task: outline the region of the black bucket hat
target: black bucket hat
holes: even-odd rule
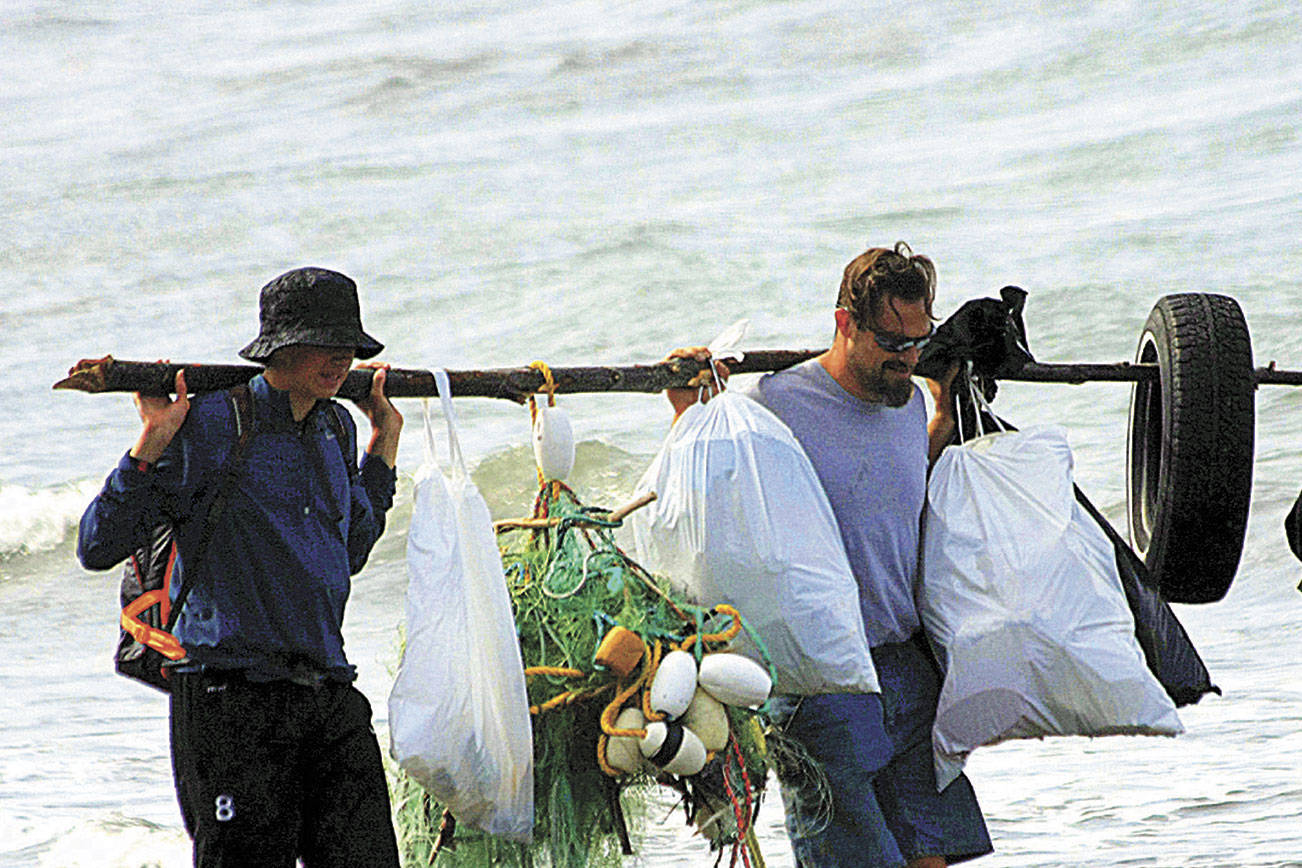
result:
[[[356,358],[367,359],[381,352],[384,346],[362,330],[357,290],[354,281],[341,273],[314,267],[305,267],[286,272],[264,286],[260,294],[260,332],[257,338],[239,352],[240,357],[264,364],[275,351],[286,346],[306,344],[319,346],[353,348]]]

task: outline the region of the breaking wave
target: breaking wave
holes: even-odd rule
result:
[[[47,488],[29,489],[20,485],[0,483],[0,558],[32,554],[52,550],[69,538],[86,506],[102,484],[94,479],[75,483],[66,483]]]

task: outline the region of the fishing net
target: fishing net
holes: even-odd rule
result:
[[[689,604],[662,579],[646,572],[616,545],[610,511],[584,506],[574,492],[558,481],[541,484],[531,517],[500,533],[500,545],[526,672],[533,723],[535,774],[535,822],[533,843],[523,846],[461,827],[418,785],[398,771],[393,787],[400,846],[406,865],[467,866],[556,866],[619,865],[642,834],[657,785],[679,792],[687,818],[721,856],[730,848],[732,864],[763,865],[753,830],[769,769],[768,747],[757,711],[727,705],[727,747],[714,753],[699,774],[677,777],[644,765],[630,775],[610,766],[605,756],[615,717],[623,708],[641,708],[649,721],[658,718],[647,703],[650,681],[662,656],[675,648],[697,655],[724,649],[745,625],[740,613],[724,605],[709,610]],[[624,675],[597,659],[603,640],[618,627],[635,635],[642,655]]]

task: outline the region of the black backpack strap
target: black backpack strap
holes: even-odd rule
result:
[[[339,414],[344,411],[342,407],[330,401],[325,414],[329,426],[334,434],[343,458],[345,467],[350,479],[355,481],[359,473],[357,465],[356,450],[355,446],[350,450],[347,433]]]
[[[198,576],[197,567],[203,560],[225,506],[225,502],[237,481],[242,458],[255,426],[250,389],[247,384],[241,384],[229,390],[234,410],[236,442],[224,465],[222,479],[209,504],[200,540],[192,553],[193,561],[189,578],[182,586],[171,608],[166,627],[167,632],[172,632],[188,595]]]

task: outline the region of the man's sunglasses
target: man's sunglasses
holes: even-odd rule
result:
[[[921,350],[931,340],[935,333],[935,327],[933,323],[926,335],[919,337],[910,337],[906,335],[878,331],[870,327],[873,338],[878,347],[887,352],[895,354],[904,352],[915,347]]]
[[[934,336],[936,329],[935,324],[931,325],[927,334],[920,337],[911,337],[902,334],[879,331],[870,326],[860,328],[856,322],[856,327],[871,332],[878,347],[889,353],[902,353],[915,347],[920,350],[925,347]],[[840,305],[839,309],[849,311],[853,317],[855,313],[851,308]]]

